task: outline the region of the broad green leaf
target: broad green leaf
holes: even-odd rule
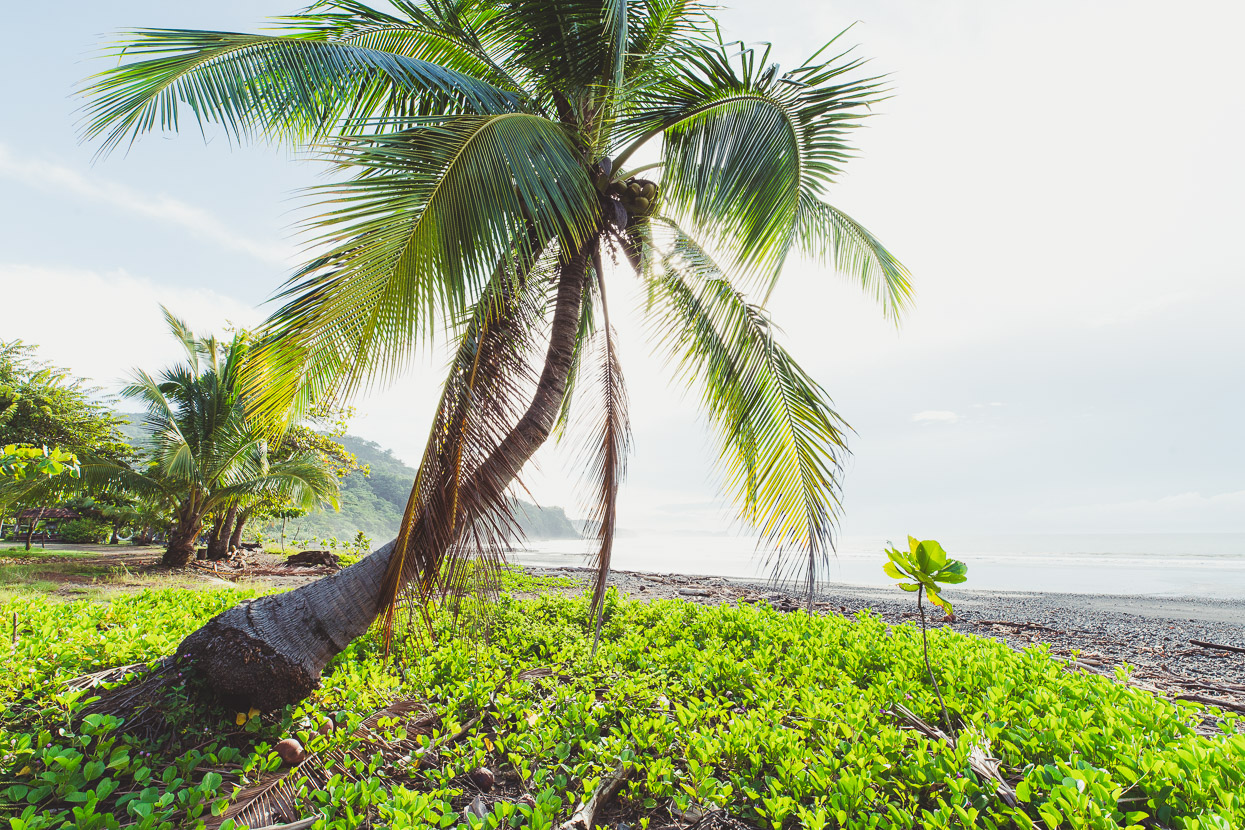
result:
[[[931,540],[927,540],[920,543],[919,549],[924,551],[927,558],[928,564],[925,568],[931,573],[936,571],[943,567],[947,560],[947,555],[938,542]]]

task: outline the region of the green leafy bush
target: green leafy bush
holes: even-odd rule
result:
[[[1230,717],[1206,735],[1201,705],[1171,701],[1058,663],[1040,646],[1019,653],[1000,643],[939,628],[928,633],[941,658],[934,667],[954,714],[976,739],[955,749],[906,728],[889,710],[897,702],[930,719],[938,705],[924,675],[920,630],[912,625],[890,626],[875,617],[784,615],[766,606],[704,607],[676,601],[643,604],[610,596],[596,662],[588,662],[593,620],[583,599],[547,595],[530,601],[503,597],[489,623],[487,643],[452,636],[453,617],[434,617],[435,638],[421,633],[395,644],[397,662],[386,662],[374,637],[357,640],[331,666],[319,691],[298,706],[248,722],[240,738],[231,713],[220,713],[219,733],[235,733],[236,749],[218,735],[199,735],[195,749],[141,757],[152,748],[114,740],[108,721],[67,728],[65,711],[77,704],[55,692],[66,678],[92,669],[167,655],[185,633],[248,593],[163,591],[116,598],[108,605],[23,598],[0,607],[1,619],[19,612],[19,640],[0,679],[0,702],[10,713],[0,740],[0,817],[17,817],[19,830],[68,827],[189,826],[222,806],[231,789],[202,770],[240,763],[250,779],[280,765],[271,746],[291,734],[315,752],[350,747],[349,732],[363,717],[400,695],[423,698],[440,718],[433,737],[451,735],[491,701],[489,724],[444,747],[438,766],[398,773],[391,791],[366,764],[322,790],[301,789],[299,815],[321,815],[324,830],[354,829],[366,813],[390,828],[466,825],[450,801],[462,797],[461,775],[483,764],[519,777],[536,804],[503,804],[484,826],[552,828],[562,821],[606,771],[623,762],[629,775],[618,797],[642,830],[667,807],[718,806],[764,830],[807,828],[1171,828],[1177,830],[1234,830],[1245,825],[1245,736]],[[988,741],[1023,802],[1008,808],[968,767],[969,744]],[[324,737],[309,727],[328,713],[344,728]],[[536,666],[556,669],[553,677],[517,679],[519,672]]]
[[[65,542],[79,544],[86,544],[99,543],[105,541],[111,533],[111,526],[106,522],[94,519],[84,518],[79,518],[62,523],[57,530],[57,535]]]

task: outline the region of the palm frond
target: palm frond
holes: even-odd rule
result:
[[[109,490],[120,490],[162,505],[171,503],[175,495],[161,479],[148,475],[124,465],[100,459],[91,459],[81,464],[81,475],[79,482],[83,490],[90,492],[97,492]]]
[[[608,42],[607,61],[604,74],[605,82],[617,88],[623,84],[629,33],[629,0],[604,0],[602,12],[603,22],[603,33]]]
[[[482,40],[478,29],[497,13],[485,4],[432,3],[425,6],[402,0],[392,5],[403,17],[398,17],[352,0],[341,0],[301,14],[281,18],[282,22],[295,27],[294,36],[354,45],[422,60],[484,80],[526,101],[525,84],[503,66],[504,60],[490,53],[490,45]]]
[[[308,511],[321,505],[339,509],[339,481],[331,469],[319,457],[307,452],[269,465],[264,473],[248,476],[237,475],[232,483],[214,489],[205,503],[205,511],[220,509],[245,499],[260,496],[278,496],[287,498],[297,507]]]
[[[811,196],[801,196],[797,222],[800,247],[803,252],[831,265],[840,272],[857,279],[865,291],[875,297],[889,317],[897,321],[911,303],[913,294],[909,271],[868,230],[842,211]]]
[[[769,63],[769,50],[692,43],[667,65],[663,78],[646,86],[619,132],[632,143],[616,157],[620,167],[646,140],[662,135],[662,211],[686,223],[714,246],[730,253],[741,268],[762,274],[768,291],[798,237],[801,199],[820,195],[833,180],[850,153],[846,138],[879,96],[879,78],[845,79],[864,63],[845,54],[820,62],[816,56],[797,68],[780,75],[778,65]]]
[[[613,0],[543,0],[540,2],[516,2],[503,5],[493,23],[498,35],[511,45],[514,62],[523,67],[542,94],[553,91],[573,95],[578,92],[608,83],[614,62],[611,48],[614,40],[608,29],[618,21],[606,8]],[[615,13],[627,14],[625,0],[614,2]]]
[[[594,386],[596,399],[586,408],[580,429],[593,437],[585,448],[583,459],[587,489],[593,495],[586,506],[589,523],[595,525],[598,545],[594,560],[596,574],[591,605],[592,612],[597,615],[597,633],[599,637],[600,615],[608,582],[617,523],[617,495],[625,474],[627,457],[630,451],[631,439],[626,390],[619,362],[614,332],[609,322],[602,269],[602,258],[598,252],[594,257],[594,267],[602,313],[602,327],[596,338],[599,342],[595,346],[599,366]]]
[[[411,131],[348,141],[338,152],[339,163],[362,171],[353,182],[324,188],[326,211],[311,223],[331,250],[302,270],[279,297],[285,304],[269,318],[253,357],[258,375],[246,390],[262,419],[282,415],[298,398],[321,399],[353,390],[364,382],[383,383],[395,377],[418,345],[442,325],[458,319],[479,295],[499,261],[513,255],[509,243],[531,223],[543,239],[557,235],[568,248],[580,245],[595,229],[599,207],[595,189],[562,128],[539,116],[512,113],[495,116],[468,116],[429,120]]]
[[[115,52],[118,59],[137,58],[92,76],[85,91],[84,136],[88,139],[102,138],[100,153],[106,153],[152,129],[177,131],[183,106],[192,113],[200,125],[219,124],[233,140],[243,141],[258,134],[296,141],[328,134],[333,128],[357,128],[371,119],[400,115],[457,112],[494,113],[515,111],[521,103],[516,95],[473,75],[425,60],[354,43],[303,36],[260,35],[231,32],[151,29],[130,33]]]
[[[684,381],[698,390],[721,452],[726,487],[741,508],[741,512],[776,552],[769,561],[776,579],[787,580],[806,567],[809,589],[829,560],[841,506],[839,493],[847,427],[826,393],[775,340],[773,327],[763,309],[747,301],[700,245],[671,221],[661,221],[668,243],[662,246],[659,270],[649,282],[650,294],[646,314],[653,340]]]
[[[515,256],[503,257],[488,288],[473,309],[452,359],[414,486],[407,503],[384,583],[382,628],[386,643],[391,635],[398,601],[408,584],[426,599],[438,593],[458,596],[473,582],[486,592],[496,583],[504,552],[519,531],[505,492],[520,470],[496,452],[522,415],[535,379],[529,356],[548,304],[550,276],[560,263],[556,244],[548,247],[535,227],[529,227],[527,237],[515,243]]]

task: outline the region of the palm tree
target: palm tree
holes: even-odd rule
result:
[[[92,484],[108,484],[168,505],[174,517],[163,562],[172,567],[184,567],[193,559],[206,516],[218,515],[217,542],[226,516],[231,524],[242,502],[267,495],[287,497],[308,508],[321,503],[336,505],[338,486],[336,476],[319,458],[309,454],[293,456],[278,463],[269,463],[265,439],[248,425],[238,390],[239,373],[247,352],[246,340],[238,334],[227,342],[196,338],[183,322],[164,311],[167,322],[186,350],[187,361],[164,371],[158,379],[140,369],[122,394],[145,404],[154,461],[145,473],[119,465],[92,464],[85,467]]]
[[[465,591],[462,574],[488,574],[515,529],[505,497],[526,463],[551,434],[585,434],[585,466],[599,538],[594,604],[600,609],[611,557],[616,498],[630,444],[626,397],[606,301],[607,277],[633,270],[647,288],[646,319],[675,376],[697,390],[721,448],[725,485],[776,554],[775,575],[806,579],[809,593],[832,551],[846,428],[823,388],[779,344],[763,304],[793,251],[852,275],[896,318],[911,297],[907,272],[870,232],[823,198],[850,152],[847,137],[882,93],[878,78],[859,77],[862,61],[828,45],[804,63],[784,72],[762,51],[723,41],[705,6],[693,0],[392,0],[393,15],[352,0],[332,0],[280,21],[275,34],[148,30],[126,37],[118,65],[92,78],[84,133],[110,151],[157,127],[176,130],[186,112],[242,141],[259,136],[325,151],[343,179],[318,189],[320,210],[307,222],[317,255],[286,284],[253,352],[247,383],[251,414],[267,422],[296,417],[317,401],[340,400],[370,383],[391,381],[415,353],[447,331],[454,352],[398,539],[334,577],[227,611],[183,642],[178,655],[218,691],[268,707],[303,698],[330,658],[380,617],[387,637],[402,592]]]

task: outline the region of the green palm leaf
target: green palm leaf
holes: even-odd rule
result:
[[[799,243],[802,251],[859,280],[863,289],[877,299],[887,315],[897,320],[911,304],[913,293],[908,270],[866,229],[842,211],[811,196],[802,196],[797,221]]]
[[[657,224],[665,230],[670,242],[661,248],[655,274],[649,282],[650,298],[646,312],[652,337],[686,383],[698,389],[724,459],[725,483],[746,517],[778,551],[770,561],[776,578],[790,578],[804,566],[810,589],[833,548],[833,535],[841,506],[839,498],[841,463],[847,451],[844,432],[848,429],[825,392],[775,340],[772,326],[762,309],[747,302],[698,243],[667,219]]]
[[[257,413],[278,417],[303,393],[309,400],[348,391],[365,382],[383,382],[395,376],[419,344],[460,316],[478,296],[499,262],[511,255],[511,241],[531,222],[540,238],[559,237],[568,248],[582,244],[597,226],[597,194],[562,127],[540,117],[519,112],[493,116],[468,116],[431,120],[410,131],[350,140],[338,151],[340,164],[361,171],[353,182],[324,188],[326,212],[311,222],[329,251],[298,274],[280,297],[286,303],[270,317],[255,358],[268,367],[250,388]]]
[[[524,97],[524,84],[502,65],[509,55],[504,43],[494,38],[486,45],[480,34],[497,12],[484,3],[460,4],[435,3],[424,6],[402,0],[392,4],[405,18],[392,15],[352,0],[337,0],[333,3],[320,5],[334,10],[315,10],[281,19],[297,28],[291,34],[299,37],[330,41],[388,52],[433,63],[449,69],[483,79],[508,92]],[[500,58],[490,52],[500,46]]]
[[[302,37],[180,30],[145,30],[130,34],[130,41],[118,51],[118,56],[141,58],[94,75],[87,88],[84,135],[89,139],[102,137],[101,154],[152,129],[178,130],[180,107],[186,106],[200,123],[221,124],[235,140],[249,139],[254,133],[296,140],[324,134],[341,121],[358,126],[369,118],[420,113],[421,102],[429,112],[461,111],[487,113],[514,111],[520,105],[517,96],[473,75],[426,60],[347,42]]]
[[[649,139],[662,135],[662,210],[686,223],[714,245],[732,254],[740,266],[766,275],[768,290],[798,237],[802,200],[820,195],[832,181],[850,152],[845,138],[878,96],[878,79],[844,80],[864,63],[841,55],[817,63],[817,55],[795,69],[780,75],[776,64],[769,63],[769,50],[732,49],[722,44],[685,46],[658,81],[647,86],[620,127],[620,136],[633,142],[616,159],[620,166]]]
[[[313,454],[307,453],[294,456],[287,460],[271,464],[264,472],[247,476],[236,476],[234,481],[213,491],[204,508],[209,511],[226,507],[245,499],[261,496],[278,496],[290,499],[296,507],[307,510],[322,506],[338,509],[339,482],[332,470]]]

